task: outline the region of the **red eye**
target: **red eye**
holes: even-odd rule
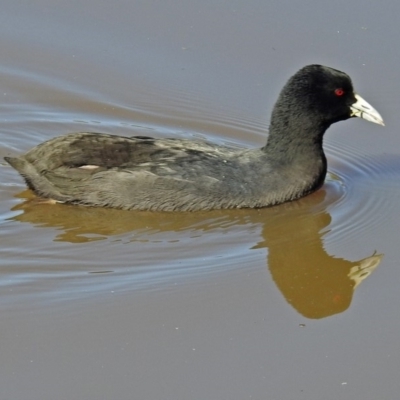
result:
[[[334,92],[336,96],[342,96],[344,94],[344,90],[341,88],[336,88]]]

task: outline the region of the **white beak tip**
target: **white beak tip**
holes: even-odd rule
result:
[[[373,107],[365,100],[359,95],[355,94],[356,101],[351,107],[351,116],[359,117],[371,122],[378,124],[382,126],[385,126],[383,119],[377,110]]]

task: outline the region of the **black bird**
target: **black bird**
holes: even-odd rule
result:
[[[254,208],[271,206],[303,197],[315,191],[323,184],[327,170],[327,163],[322,146],[324,133],[332,123],[354,117],[360,117],[372,122],[384,125],[382,117],[372,106],[354,92],[350,77],[342,72],[322,65],[309,65],[298,71],[283,88],[273,109],[267,142],[264,147],[255,149],[238,149],[197,140],[161,139],[140,136],[126,137],[96,133],[74,133],[52,139],[38,145],[20,157],[5,157],[6,161],[22,175],[28,185],[38,196],[59,202],[126,209],[170,211],[187,211],[234,208]]]

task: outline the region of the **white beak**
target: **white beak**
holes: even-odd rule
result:
[[[357,101],[351,105],[350,110],[351,108],[351,116],[359,117],[371,122],[379,124],[385,126],[382,118],[378,111],[373,108],[370,104],[357,94],[355,96]]]

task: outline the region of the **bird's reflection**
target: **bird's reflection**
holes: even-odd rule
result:
[[[304,316],[313,319],[325,317],[345,311],[350,306],[355,288],[379,265],[382,255],[375,253],[368,257],[357,261],[351,261],[330,255],[325,250],[323,244],[323,238],[331,221],[331,217],[326,211],[318,212],[312,215],[303,213],[299,210],[288,213],[279,213],[275,219],[264,225],[263,232],[263,241],[255,247],[268,247],[268,265],[273,279],[288,302],[300,313]]]
[[[59,233],[55,240],[79,243],[97,240],[134,231],[161,232],[181,232],[187,230],[201,230],[205,233],[215,228],[217,222],[221,219],[226,227],[227,222],[236,225],[253,224],[262,227],[261,240],[251,248],[266,248],[268,252],[267,264],[274,281],[289,304],[305,317],[314,319],[327,317],[344,311],[350,306],[355,288],[379,265],[383,255],[375,254],[357,261],[351,261],[326,253],[323,244],[323,238],[331,223],[331,216],[326,210],[326,194],[323,190],[298,201],[262,210],[241,210],[188,213],[162,213],[125,211],[110,209],[82,207],[57,204],[51,205],[41,203],[28,190],[18,196],[26,200],[12,209],[22,211],[19,215],[12,217],[14,221],[28,222],[40,227],[57,227]]]

